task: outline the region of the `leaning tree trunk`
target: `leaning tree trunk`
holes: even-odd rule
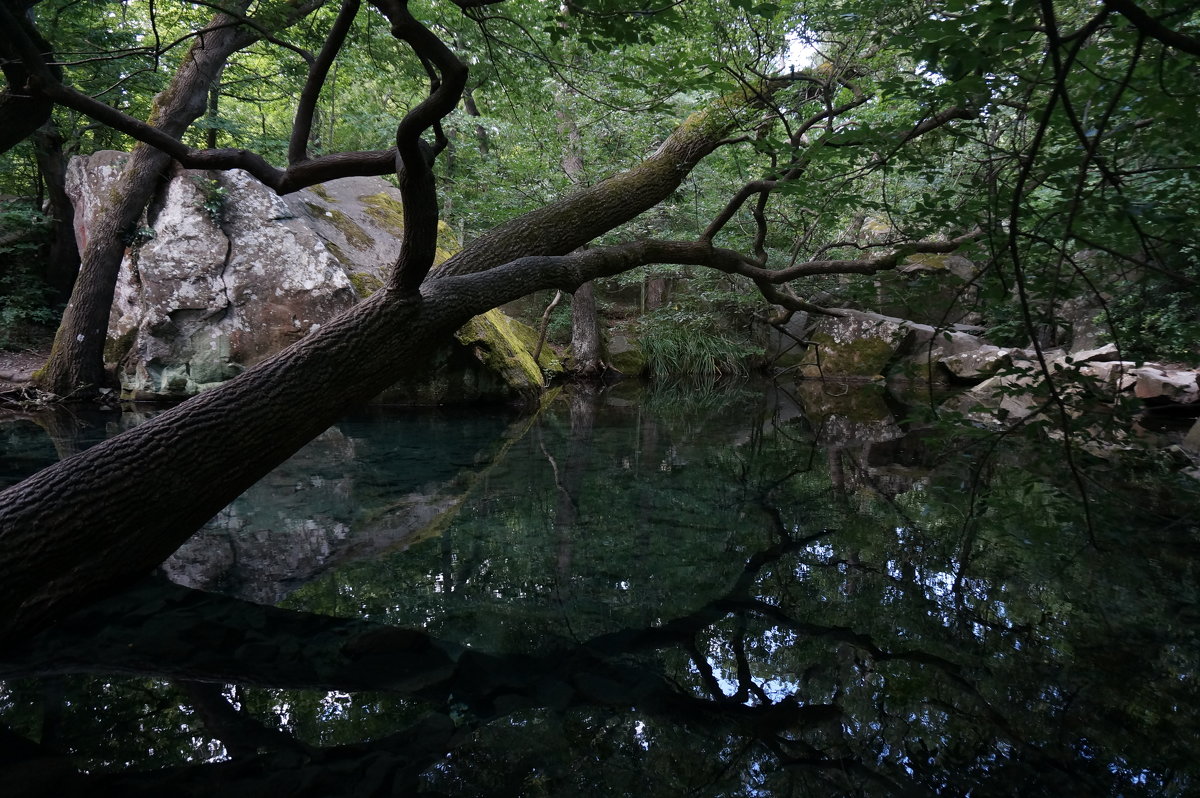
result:
[[[387,287],[282,352],[210,392],[205,392],[143,424],[47,468],[0,494],[0,640],[28,635],[41,626],[151,570],[229,502],[340,417],[351,404],[367,400],[414,369],[431,349],[472,316],[543,288],[577,289],[583,282],[669,257],[663,248],[641,243],[561,257],[669,197],[698,161],[714,149],[738,123],[722,102],[686,121],[654,154],[632,169],[490,231],[443,265],[415,292]],[[739,101],[758,102],[768,90]]]
[[[109,201],[101,207],[87,229],[87,239],[82,245],[81,264],[47,364],[35,374],[35,383],[44,390],[64,396],[95,389],[105,383],[104,354],[109,319],[120,263],[144,211],[171,159],[158,150],[143,143],[135,148],[109,194]],[[218,13],[202,36],[198,36],[168,88],[156,98],[151,117],[158,129],[177,139],[207,108],[208,91],[231,54],[257,40],[260,34],[233,24],[232,19]]]

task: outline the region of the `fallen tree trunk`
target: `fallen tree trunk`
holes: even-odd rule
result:
[[[588,280],[654,262],[675,262],[680,253],[671,246],[649,241],[566,254],[664,200],[703,156],[711,152],[737,124],[727,99],[689,119],[647,160],[626,172],[499,227],[453,257],[414,293],[394,283],[306,338],[217,389],[197,396],[140,426],[48,468],[0,494],[0,639],[31,634],[44,624],[152,569],[225,505],[340,417],[350,406],[367,400],[412,370],[443,339],[474,315],[542,288],[572,290]],[[737,98],[742,107],[761,101],[761,93]]]

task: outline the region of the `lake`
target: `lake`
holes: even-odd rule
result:
[[[1077,472],[1067,467],[1061,442],[926,425],[929,396],[893,397],[876,386],[803,383],[560,393],[534,415],[498,408],[418,410],[372,406],[345,418],[219,514],[152,577],[0,656],[6,783],[24,795],[534,796],[1043,795],[1189,795],[1200,789],[1199,486],[1145,452],[1075,453]],[[3,485],[143,419],[144,413],[97,413],[0,422]]]

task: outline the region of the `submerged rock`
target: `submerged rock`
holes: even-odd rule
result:
[[[322,184],[281,197],[242,170],[207,172],[175,168],[137,230],[132,232],[120,270],[109,327],[106,360],[115,364],[125,399],[174,399],[187,397],[231,378],[315,330],[384,285],[399,251],[403,220],[399,191],[379,177],[350,177]],[[511,348],[515,338],[497,311],[468,323],[474,332],[456,346],[464,350],[439,353],[433,360],[472,372],[449,380],[435,373],[412,392],[415,401],[439,404],[453,397],[437,390],[438,385],[469,381],[486,387],[473,398],[507,399],[540,391],[544,377],[537,366],[507,367],[519,355],[507,350],[501,357],[470,357],[471,353]],[[94,220],[108,198],[128,154],[104,151],[70,161],[67,188],[76,207],[76,236],[83,248]],[[436,262],[444,261],[457,248],[451,233],[443,224]],[[506,343],[496,348],[485,342],[498,339]],[[545,359],[547,371],[554,368],[552,355]],[[532,350],[533,344],[521,343],[516,348]]]

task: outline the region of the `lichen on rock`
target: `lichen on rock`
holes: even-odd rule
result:
[[[403,217],[399,191],[380,177],[354,177],[331,181],[281,197],[242,170],[208,174],[176,168],[154,205],[154,237],[127,253],[122,264],[111,315],[106,354],[117,365],[123,396],[141,399],[181,399],[223,382],[293,343],[385,285],[399,253]],[[434,365],[425,382],[408,393],[422,403],[440,403],[457,399],[508,399],[535,394],[561,365],[547,347],[539,365],[531,360],[537,334],[494,311],[473,321],[463,340],[432,356]],[[123,153],[107,152],[73,159],[68,173],[80,245],[86,242],[90,224],[114,187]],[[207,212],[197,178],[217,181],[225,199],[219,226]],[[449,258],[459,247],[449,226],[439,223],[437,263]]]

